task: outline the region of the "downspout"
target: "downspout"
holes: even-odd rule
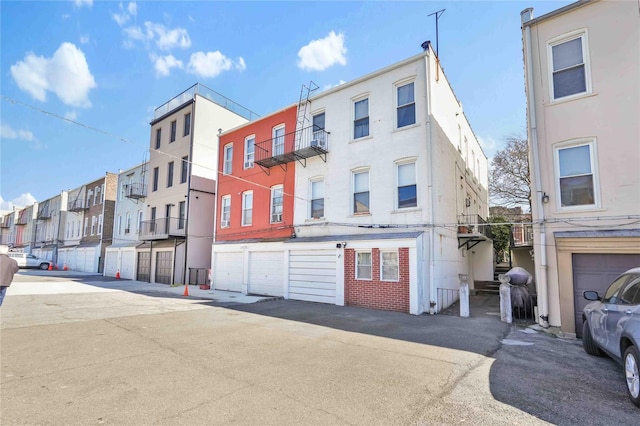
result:
[[[191,105],[191,114],[189,152],[187,183],[187,192],[185,210],[185,238],[184,259],[183,278],[185,285],[188,285],[187,278],[188,242],[189,231],[189,226],[191,187],[191,178],[193,171],[192,165],[194,164],[193,157],[194,130],[195,124],[195,114],[196,92],[193,96],[193,101]],[[177,247],[175,252],[176,254]]]
[[[534,240],[534,254],[537,266],[536,277],[538,294],[539,322],[544,328],[549,328],[549,308],[548,293],[546,247],[545,219],[541,196],[542,190],[540,181],[541,177],[537,132],[536,108],[535,104],[531,38],[531,26],[525,24],[533,19],[533,8],[527,8],[521,12],[521,21],[524,31],[523,37],[524,41],[524,50],[526,66],[526,80],[528,104],[529,147],[533,158],[533,168],[535,176],[535,190],[534,201],[539,218],[540,230],[539,242],[537,248]]]
[[[428,177],[429,181],[427,185],[429,196],[427,199],[429,205],[428,209],[431,223],[429,235],[429,314],[436,314],[436,298],[435,267],[435,257],[434,253],[435,249],[435,204],[434,197],[433,174],[434,165],[433,162],[433,127],[431,121],[432,114],[431,97],[432,97],[430,68],[431,60],[431,47],[429,43],[428,49],[425,49],[427,53],[425,62],[426,76],[426,87],[427,91],[426,96],[426,103],[427,109],[426,114],[427,122],[426,120],[428,140],[427,145],[429,162],[428,165]],[[438,64],[436,60],[436,68]]]

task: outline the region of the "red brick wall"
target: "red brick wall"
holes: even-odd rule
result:
[[[359,280],[355,278],[355,249],[345,249],[344,257],[345,281],[345,302],[347,306],[356,306],[384,310],[396,311],[409,313],[409,248],[399,248],[399,282],[380,281],[380,249],[372,248],[372,280]]]

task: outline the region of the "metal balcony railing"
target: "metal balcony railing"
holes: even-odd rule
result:
[[[492,239],[491,227],[481,216],[477,215],[458,215],[458,234],[479,234],[489,239]]]
[[[80,212],[88,210],[88,206],[86,204],[84,199],[82,198],[78,198],[78,199],[68,202],[68,206],[67,210],[71,212]]]
[[[533,228],[532,224],[520,224],[516,223],[511,226],[511,235],[512,239],[511,243],[512,247],[520,247],[533,246]]]
[[[140,238],[144,240],[162,239],[174,236],[185,236],[186,219],[173,217],[166,218],[161,218],[153,220],[141,221]]]
[[[328,139],[329,133],[324,130],[311,126],[284,135],[279,137],[273,138],[260,142],[255,145],[255,163],[267,168],[303,159],[328,153]]]
[[[38,211],[37,218],[39,220],[47,220],[51,219],[52,215],[52,212],[48,209],[42,209]]]
[[[129,184],[124,184],[124,193],[125,197],[134,199],[138,199],[143,198],[147,196],[147,185],[140,183],[133,183]]]

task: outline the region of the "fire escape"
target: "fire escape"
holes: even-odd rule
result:
[[[328,133],[321,127],[310,124],[307,115],[310,94],[319,88],[315,83],[310,82],[309,86],[303,85],[301,90],[297,113],[296,131],[286,134],[275,134],[269,139],[255,144],[255,161],[266,174],[270,175],[270,168],[279,166],[285,171],[288,163],[296,161],[306,168],[306,159],[315,156],[320,156],[322,160],[326,162],[326,155],[328,151]]]

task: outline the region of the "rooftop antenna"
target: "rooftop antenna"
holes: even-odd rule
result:
[[[439,56],[439,51],[438,32],[438,21],[440,16],[444,13],[446,9],[443,9],[438,11],[428,15],[428,16],[432,16],[435,15],[436,25],[436,55]]]

